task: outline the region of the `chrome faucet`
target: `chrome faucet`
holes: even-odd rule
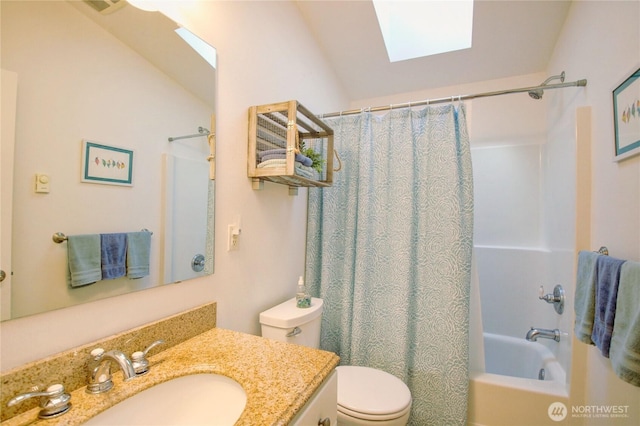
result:
[[[537,328],[531,327],[531,329],[527,332],[526,336],[526,340],[535,342],[539,338],[545,338],[555,340],[556,342],[560,342],[560,337],[561,333],[559,329],[550,330],[548,329]]]
[[[111,389],[113,385],[111,370],[111,365],[114,361],[123,372],[124,381],[130,380],[136,376],[131,360],[122,352],[117,350],[113,350],[106,352],[101,348],[97,348],[91,351],[91,355],[93,359],[89,364],[89,381],[86,389],[88,393],[96,394],[105,392]]]

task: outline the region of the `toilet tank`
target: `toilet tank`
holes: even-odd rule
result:
[[[260,319],[262,334],[263,337],[285,342],[297,344],[314,348],[319,348],[320,336],[320,329],[323,300],[318,298],[312,298],[310,308],[297,308],[295,297],[263,312],[260,315]]]

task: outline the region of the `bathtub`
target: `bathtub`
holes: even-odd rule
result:
[[[486,425],[490,426],[505,425],[535,425],[556,424],[548,415],[549,406],[555,402],[561,402],[568,406],[568,391],[566,383],[566,374],[560,364],[550,350],[541,343],[525,341],[524,337],[520,338],[484,333],[485,372],[470,372],[468,425]],[[541,369],[544,369],[544,380],[539,379]]]

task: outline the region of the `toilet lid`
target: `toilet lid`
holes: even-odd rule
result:
[[[377,420],[383,420],[396,418],[402,415],[411,407],[411,394],[406,384],[396,377],[383,371],[367,367],[351,366],[340,366],[336,368],[338,375],[338,410],[357,418]]]

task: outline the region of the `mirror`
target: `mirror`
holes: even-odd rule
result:
[[[139,10],[121,0],[118,9],[100,14],[86,1],[1,2],[1,18],[3,94],[5,69],[17,76],[14,149],[10,279],[2,282],[2,319],[15,318],[181,281],[213,273],[214,163],[215,69],[190,47],[175,31],[179,26],[160,13]],[[68,235],[122,233],[144,230],[152,231],[148,275],[138,279],[116,278],[72,289],[68,283],[68,240],[56,244],[51,237],[58,232]],[[87,181],[82,160],[99,158],[87,150],[88,141],[106,147],[100,154],[127,152],[131,181],[113,179],[100,180],[103,172],[97,172]],[[36,187],[36,175],[48,178]],[[9,296],[11,315],[7,314]],[[2,187],[3,201],[7,191]]]

